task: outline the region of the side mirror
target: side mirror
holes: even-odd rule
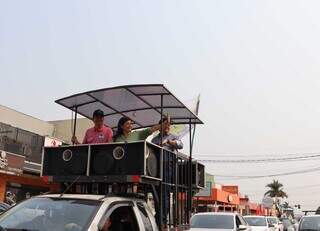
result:
[[[267,225],[272,228],[273,227],[275,227],[275,225],[270,223]]]
[[[239,226],[238,230],[241,231],[243,231],[247,229],[247,226],[243,225],[239,225]]]
[[[284,223],[280,221],[278,224],[281,225]]]

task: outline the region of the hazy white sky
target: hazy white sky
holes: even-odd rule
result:
[[[207,124],[197,129],[196,154],[240,154],[254,157],[261,154],[277,156],[293,153],[320,152],[319,134],[320,130],[320,77],[320,28],[319,1],[270,0],[266,1],[222,0],[195,1],[153,0],[88,1],[0,0],[0,103],[31,115],[47,120],[70,118],[70,112],[52,102],[57,98],[87,90],[123,84],[148,83],[164,83],[181,99],[188,100],[201,93],[201,103],[200,116]],[[209,172],[220,175],[260,175],[301,170],[319,166],[320,160],[297,162],[247,165],[211,164],[206,167]],[[278,178],[284,184],[293,203],[301,203],[307,208],[316,208],[320,203],[319,172]],[[273,179],[231,180],[217,178],[220,183],[239,183],[242,192],[260,201],[265,190],[264,185]]]

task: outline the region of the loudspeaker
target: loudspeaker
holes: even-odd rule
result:
[[[56,147],[44,147],[43,159],[42,174],[44,176],[86,176],[87,170],[88,156],[89,146],[85,145],[80,145],[76,146]]]
[[[135,175],[144,176],[161,179],[162,177],[161,165],[162,161],[162,152],[161,148],[149,143],[145,142],[136,142],[132,143],[113,143],[107,144],[91,145],[90,163],[90,167],[89,176],[124,175]]]
[[[205,188],[205,166],[202,164],[196,161],[193,161],[192,164],[192,183],[193,187]]]

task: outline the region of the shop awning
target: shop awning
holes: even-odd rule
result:
[[[162,84],[146,84],[144,85],[131,85],[100,89],[77,94],[56,100],[57,103],[89,119],[92,119],[92,115],[95,110],[99,109],[103,111],[105,116],[105,124],[112,128],[116,128],[119,119],[123,116],[129,117],[134,123],[133,129],[142,128],[151,126],[158,123],[158,122],[161,117],[161,97],[162,99],[162,112],[163,116],[170,116],[172,124],[202,124],[202,121]]]

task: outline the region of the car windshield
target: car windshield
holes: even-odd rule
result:
[[[228,215],[204,214],[198,214],[200,215],[196,215],[191,218],[191,228],[198,228],[217,229],[233,229],[234,227],[234,218],[232,215]]]
[[[32,198],[21,203],[9,210],[0,217],[0,227],[5,229],[41,231],[65,231],[63,230],[81,231],[85,230],[91,221],[94,215],[102,203],[99,201],[88,200],[52,198]]]
[[[247,222],[250,226],[267,226],[267,223],[265,218],[263,217],[244,217]]]
[[[320,231],[320,216],[318,217],[306,217],[301,220],[300,225],[300,226],[299,230],[302,231]]]
[[[283,219],[282,222],[285,227],[291,227],[293,225],[289,219]]]
[[[277,224],[278,222],[277,218],[271,217],[269,218],[268,219],[269,223],[273,224]]]

